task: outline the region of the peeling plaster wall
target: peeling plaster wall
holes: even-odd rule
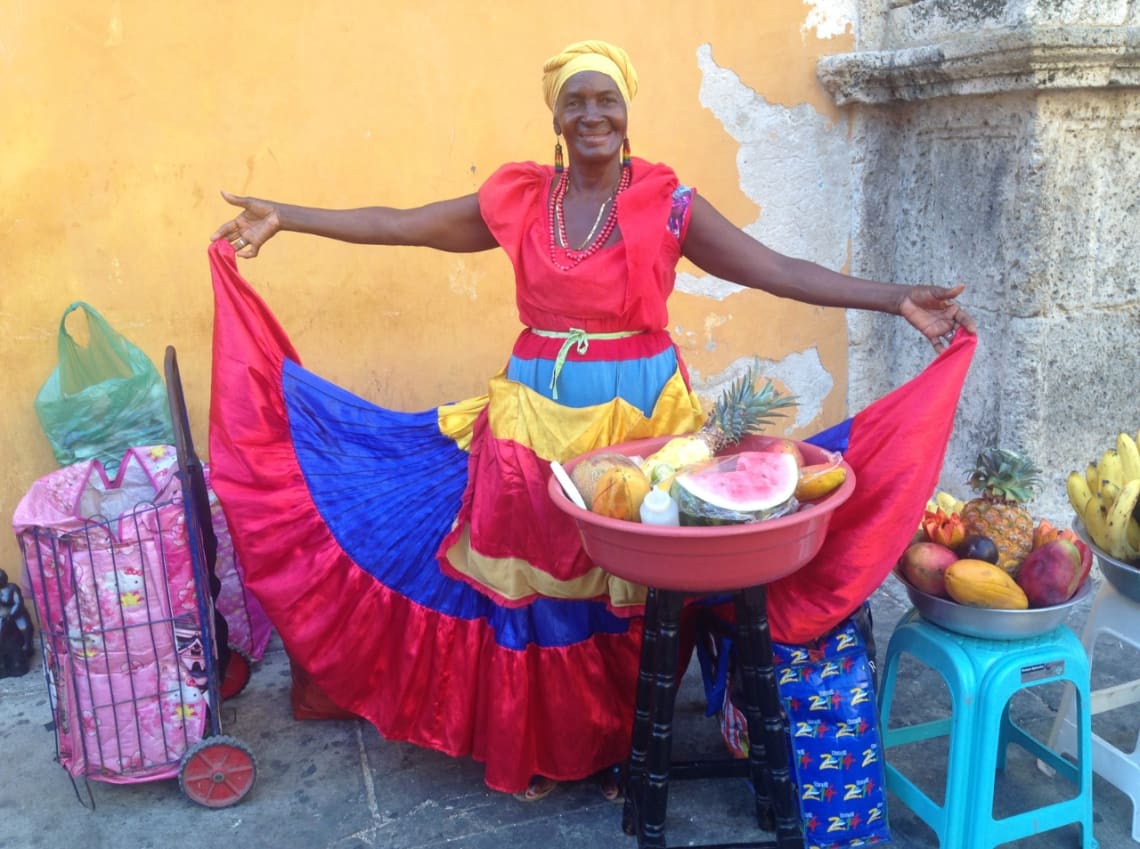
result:
[[[753,222],[739,222],[744,230],[774,249],[793,256],[809,257],[835,270],[847,264],[852,215],[851,196],[851,149],[845,120],[834,122],[807,105],[788,107],[767,102],[762,96],[744,84],[736,73],[715,63],[710,45],[701,45],[696,54],[702,77],[700,100],[739,145],[736,161],[741,191],[763,211]],[[722,300],[742,287],[712,278],[683,274],[678,283],[687,290]],[[772,179],[773,174],[780,174],[778,182]]]
[[[757,76],[728,49],[723,39],[698,46],[696,59],[700,74],[699,101],[733,143],[736,189],[753,204],[745,215],[730,216],[748,232],[781,252],[812,259],[840,271],[849,261],[851,152],[846,122],[835,111],[813,99],[790,101],[769,88],[782,74]],[[757,293],[683,267],[679,274],[677,291],[700,303],[698,323],[686,322],[689,310],[674,303],[674,333],[687,358],[696,390],[710,400],[754,362],[763,372],[786,384],[800,399],[800,408],[786,432],[798,436],[840,416],[846,376],[842,313],[810,308],[761,296],[762,309],[756,313]],[[807,45],[849,39],[853,3],[804,3],[807,14],[796,22],[795,38]],[[702,353],[717,354],[735,349],[741,352],[733,361],[710,370]],[[803,325],[799,317],[806,310],[823,323]],[[719,207],[721,199],[699,185],[706,197]],[[767,343],[791,353],[770,354]],[[785,335],[785,313],[795,329]],[[813,325],[818,332],[805,334],[796,331]],[[763,55],[763,44],[755,44],[751,53]]]
[[[813,34],[818,39],[833,39],[845,36],[855,28],[858,10],[856,0],[804,0],[804,5],[809,8],[801,31],[808,37]]]
[[[739,145],[736,159],[741,191],[763,211],[755,220],[740,225],[754,237],[784,254],[811,258],[834,270],[847,266],[851,222],[851,153],[845,121],[834,122],[807,105],[788,107],[770,103],[742,82],[736,72],[716,65],[710,44],[699,47],[696,58],[702,75],[700,100]],[[761,372],[782,381],[795,392],[800,403],[793,427],[800,430],[821,415],[823,401],[836,386],[814,347],[779,360],[760,360]],[[712,276],[685,272],[678,275],[678,291],[724,302],[750,290]],[[713,395],[723,384],[736,378],[752,360],[739,360],[702,389]],[[778,183],[770,178],[776,172],[782,176]]]

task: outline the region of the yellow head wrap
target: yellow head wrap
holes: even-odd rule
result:
[[[546,61],[543,68],[543,94],[548,107],[552,109],[565,82],[574,74],[584,71],[598,71],[613,79],[628,106],[637,91],[638,85],[637,74],[626,52],[620,47],[598,40],[588,40],[569,45],[559,53]]]

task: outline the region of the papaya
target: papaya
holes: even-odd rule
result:
[[[635,463],[633,466],[615,465],[605,471],[597,481],[590,509],[596,513],[610,517],[630,521],[639,521],[641,503],[652,487],[649,479]]]
[[[592,505],[598,482],[608,470],[615,467],[638,468],[637,462],[627,456],[617,452],[607,451],[584,458],[575,465],[570,474],[573,482],[580,493],[586,505]]]
[[[961,604],[976,607],[994,609],[1023,610],[1029,607],[1027,595],[1010,575],[997,565],[982,560],[962,559],[954,562],[946,570],[944,576],[947,593],[951,599]]]

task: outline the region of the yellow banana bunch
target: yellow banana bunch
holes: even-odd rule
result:
[[[1097,461],[1088,464],[1084,472],[1071,472],[1066,481],[1067,494],[1071,505],[1084,524],[1097,547],[1116,559],[1140,562],[1140,451],[1138,444],[1140,433],[1134,439],[1130,433],[1120,432],[1113,447],[1105,450]]]

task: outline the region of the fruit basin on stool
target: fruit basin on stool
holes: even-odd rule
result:
[[[633,729],[624,827],[637,834],[640,846],[665,847],[665,824],[670,772],[672,714],[676,688],[678,619],[682,605],[692,594],[735,593],[747,699],[746,709],[753,741],[747,768],[755,788],[758,824],[776,829],[775,846],[803,846],[803,829],[790,777],[787,741],[772,661],[764,585],[805,565],[822,546],[833,511],[850,497],[856,482],[849,469],[845,483],[828,497],[788,516],[748,524],[707,527],[659,527],[606,517],[574,506],[552,476],[549,493],[557,506],[576,520],[586,551],[595,563],[621,578],[650,586]],[[608,447],[631,456],[648,456],[668,438],[657,438]],[[828,452],[808,444],[799,444],[807,462],[821,461]],[[718,773],[700,772],[700,776],[739,774],[739,762],[723,759],[728,769]],[[750,450],[749,437],[736,450]],[[566,466],[572,472],[578,458]]]

